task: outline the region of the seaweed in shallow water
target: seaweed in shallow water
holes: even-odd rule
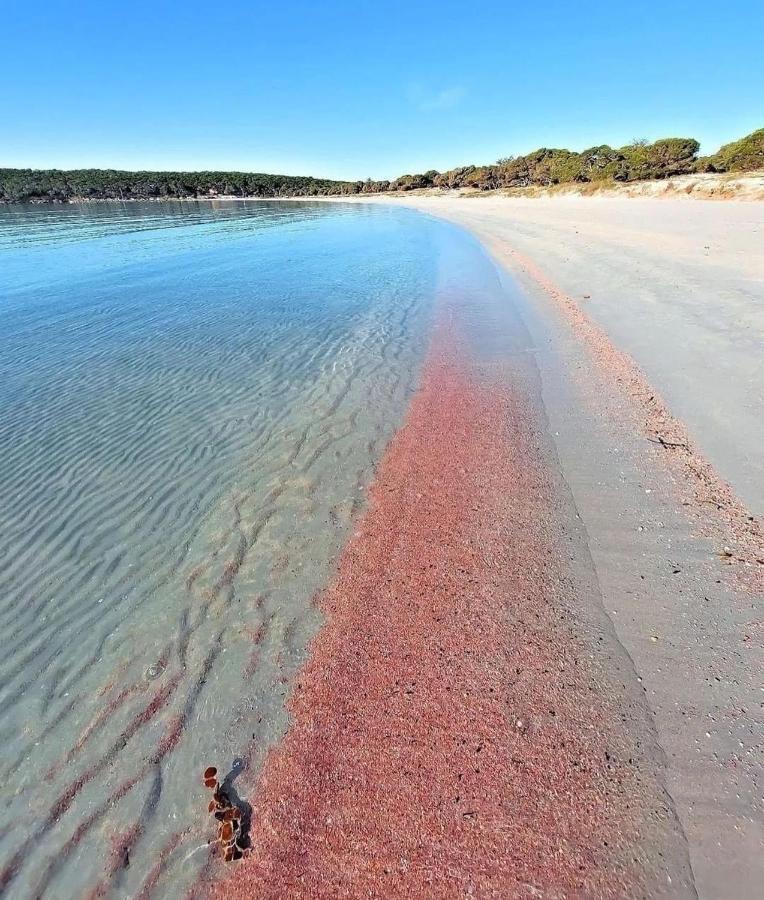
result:
[[[213,791],[213,797],[209,804],[208,809],[219,823],[217,841],[222,846],[225,862],[241,859],[247,847],[247,836],[243,821],[243,811],[233,801],[224,787],[217,779],[217,767],[211,766],[204,771],[203,778],[205,786]]]

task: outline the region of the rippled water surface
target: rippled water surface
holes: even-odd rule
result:
[[[292,677],[320,620],[310,600],[326,581],[382,451],[401,420],[423,356],[434,295],[457,258],[475,253],[453,229],[408,211],[373,206],[233,202],[0,208],[0,728],[4,790],[0,820],[1,884],[14,896],[180,897],[211,864],[208,843],[215,830],[199,774],[212,763],[247,797],[265,753],[288,725],[284,703]]]

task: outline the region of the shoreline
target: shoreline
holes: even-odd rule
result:
[[[534,241],[533,228],[519,229],[516,219],[497,232],[502,216],[514,207],[510,201],[494,200],[493,219],[469,219],[489,207],[469,201],[407,198],[404,203],[470,230],[497,262],[497,270],[533,339],[533,353],[538,363],[544,420],[553,438],[549,471],[559,471],[558,496],[570,490],[573,514],[583,527],[582,548],[570,558],[580,578],[589,558],[601,600],[575,590],[567,610],[578,618],[583,635],[612,634],[611,651],[599,677],[614,677],[622,653],[634,670],[622,683],[639,685],[647,704],[648,730],[654,728],[655,751],[649,762],[660,770],[678,821],[693,875],[662,886],[667,895],[717,897],[732,888],[739,898],[755,897],[763,874],[764,828],[756,788],[763,762],[755,737],[761,727],[758,673],[761,669],[761,630],[755,607],[762,597],[761,526],[728,491],[723,479],[696,455],[671,445],[687,440],[683,422],[669,413],[626,352],[573,295],[582,296],[549,276],[551,234],[540,231],[535,256],[543,246],[548,250],[540,269],[527,250],[520,254],[510,242],[510,234]],[[298,813],[290,831],[272,824],[267,851],[242,872],[259,885],[273,858],[292,859],[288,841],[280,844],[279,834],[292,834],[292,849],[303,841]],[[277,763],[300,791],[299,776],[289,767],[300,760],[300,714],[295,733],[276,753]],[[634,235],[617,250],[618,267],[647,261]],[[266,779],[265,821],[285,782],[276,777],[271,793]],[[412,469],[421,453],[427,458],[434,441],[423,436],[410,452]],[[572,271],[591,273],[592,238]],[[679,233],[669,248],[675,265],[687,265]],[[302,685],[295,700],[305,722],[311,722],[312,701],[300,701]],[[519,210],[554,208],[556,204],[528,202]],[[334,846],[331,865],[341,865],[342,848]],[[348,648],[331,656],[349,662],[354,652]],[[730,552],[722,540],[729,528],[735,540]],[[628,824],[616,812],[606,827]],[[607,877],[592,893],[607,896]],[[338,727],[328,714],[324,727]],[[480,430],[471,439],[479,448]],[[517,486],[514,476],[501,482]],[[405,440],[405,428],[394,441]]]
[[[680,897],[694,894],[684,838],[661,779],[660,751],[654,747],[640,690],[612,638],[602,639],[606,624],[586,622],[599,603],[591,571],[566,561],[572,540],[584,555],[583,535],[572,533],[574,514],[562,499],[536,393],[533,365],[521,353],[497,360],[489,346],[498,330],[509,340],[513,326],[501,309],[482,322],[476,342],[469,309],[448,304],[441,311],[420,386],[406,420],[386,452],[370,492],[369,508],[340,559],[337,573],[318,603],[327,621],[313,642],[290,703],[292,723],[284,742],[269,754],[252,805],[252,852],[230,876],[212,887],[214,896],[356,896],[369,893],[395,897],[543,893],[617,897],[637,892],[660,896],[668,883]]]
[[[757,446],[745,417],[757,395],[739,396],[757,325],[746,298],[758,291],[757,207],[746,204],[497,199],[405,198],[406,204],[459,225],[433,267],[440,307],[428,360],[403,428],[378,446],[384,457],[363,507],[368,479],[354,483],[352,504],[325,511],[332,535],[339,511],[353,539],[334,545],[341,561],[305,594],[311,622],[328,616],[306,659],[297,640],[273,618],[287,597],[260,596],[239,636],[248,704],[244,786],[255,809],[252,856],[240,875],[266,894],[283,874],[294,893],[356,893],[359,884],[391,894],[469,892],[541,891],[598,896],[756,896],[764,871],[764,826],[759,805],[762,654],[760,528],[694,448],[742,423],[734,435],[738,450]],[[261,506],[257,493],[235,491],[221,509],[232,528],[214,537],[211,565],[188,568],[178,586],[222,615],[233,600],[244,532]],[[138,843],[150,841],[136,809],[134,827],[118,832],[105,877],[139,879]],[[53,818],[95,786],[98,765],[65,775],[51,809]],[[73,835],[76,844],[152,771],[149,765],[125,778]],[[288,696],[293,683],[292,722],[279,712],[284,744],[257,718],[257,703]],[[142,728],[182,684],[186,657],[134,722]],[[125,690],[111,673],[102,688],[118,707],[148,682],[139,664]],[[294,480],[294,514],[321,525],[322,512],[302,502],[310,483]],[[154,761],[175,749],[188,712],[171,718]],[[714,427],[680,412],[675,404],[700,399],[702,413],[717,413],[731,395]],[[46,863],[40,885],[71,857],[57,852]],[[280,587],[293,569],[278,558],[270,571]],[[396,379],[399,356],[381,356],[379,370]],[[230,877],[211,852],[204,878]],[[297,542],[295,560],[313,557],[313,541]],[[396,217],[416,232],[429,223],[407,213]],[[391,310],[384,304],[374,335],[385,331]],[[670,376],[691,368],[689,391]],[[135,851],[129,874],[120,868],[128,848]],[[272,486],[279,497],[284,476],[276,470]],[[183,853],[173,833],[166,853]],[[206,820],[187,833],[208,835]],[[265,491],[261,464],[255,483]]]

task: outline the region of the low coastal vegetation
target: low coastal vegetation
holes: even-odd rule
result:
[[[654,142],[638,141],[617,149],[604,144],[580,152],[543,148],[523,156],[502,158],[492,165],[469,165],[442,172],[431,170],[424,173],[403,175],[393,181],[340,181],[307,177],[229,172],[134,172],[92,169],[70,170],[0,169],[0,202],[64,202],[73,200],[198,198],[222,196],[249,197],[303,197],[408,191],[428,188],[489,190],[563,184],[620,183],[666,178],[671,176],[701,172],[740,172],[764,169],[764,132],[763,128],[739,140],[728,144],[711,156],[699,157],[700,144],[692,138],[666,138]]]
[[[475,188],[483,190],[564,184],[611,183],[658,179],[697,172],[725,172],[764,169],[764,127],[735,142],[724,146],[713,156],[699,157],[700,144],[692,138],[666,138],[654,142],[636,141],[618,149],[605,145],[596,146],[578,153],[567,150],[542,148],[526,155],[501,159],[491,166],[465,166],[442,173],[431,171],[423,174],[405,175],[392,182],[366,182],[361,186],[362,191],[408,190],[431,187],[442,188]]]

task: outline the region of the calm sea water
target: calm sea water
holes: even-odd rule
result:
[[[97,889],[112,897],[180,897],[211,862],[207,843],[215,834],[200,773],[214,763],[244,797],[253,787],[265,752],[286,730],[285,697],[309,639],[321,622],[310,601],[327,580],[380,456],[403,416],[423,358],[434,301],[439,290],[463,290],[494,278],[480,250],[452,228],[408,211],[374,206],[227,202],[0,208],[0,728],[4,790],[0,820],[0,867],[5,890],[14,896],[69,898]]]

